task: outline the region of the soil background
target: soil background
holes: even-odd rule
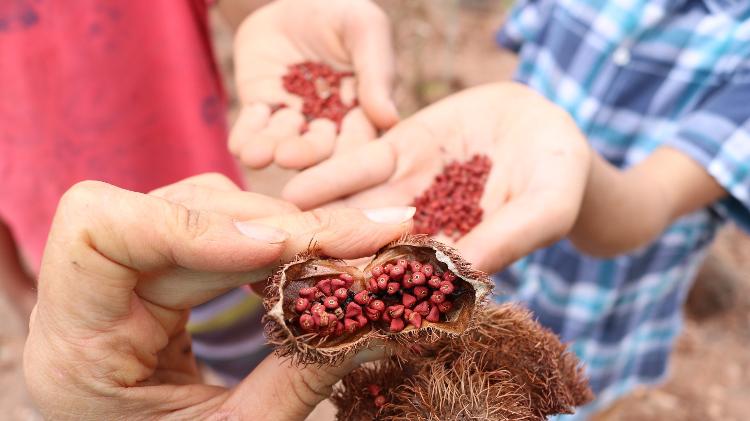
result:
[[[598,421],[743,420],[750,418],[750,269],[750,238],[731,225],[722,231],[690,297],[688,317],[671,362],[669,376],[665,384],[655,388],[637,390],[598,416]],[[469,0],[378,0],[390,16],[394,25],[398,79],[395,95],[403,117],[452,92],[483,83],[510,78],[516,63],[513,56],[498,49],[492,37],[504,19],[509,1]],[[0,377],[0,420],[41,420],[25,389],[21,367],[24,323],[13,315],[8,302],[0,297]],[[217,58],[225,74],[233,106],[230,120],[236,109],[232,86],[231,28],[217,11],[212,14]],[[273,169],[248,173],[249,183],[255,191],[276,194],[289,172]]]

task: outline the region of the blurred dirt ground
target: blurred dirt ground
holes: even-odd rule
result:
[[[700,318],[688,318],[671,363],[669,378],[660,388],[636,391],[599,416],[599,421],[745,420],[750,409],[750,310],[750,239],[731,227],[721,233],[712,251],[712,264],[692,298],[691,307]],[[449,93],[466,87],[510,77],[515,64],[513,58],[497,49],[492,36],[503,20],[503,11],[508,2],[481,0],[379,0],[394,21],[399,79],[395,94],[403,115],[407,115]],[[0,409],[0,420],[40,420],[24,388],[20,362],[23,343],[23,323],[12,315],[8,302],[0,298]],[[228,79],[228,88],[231,94],[231,31],[218,15],[212,16],[216,35],[217,56]],[[288,174],[272,168],[267,171],[248,173],[253,190],[274,194]]]

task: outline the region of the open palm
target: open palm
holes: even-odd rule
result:
[[[338,155],[297,175],[284,189],[284,198],[303,208],[310,208],[338,200],[349,206],[359,207],[409,204],[432,183],[434,178],[449,161],[465,161],[477,153],[489,156],[493,164],[480,204],[484,211],[484,220],[456,243],[463,255],[481,269],[491,272],[502,268],[514,260],[565,235],[575,223],[587,177],[590,157],[589,148],[574,123],[565,112],[524,86],[512,83],[502,83],[467,90],[440,101],[398,124],[378,141],[361,146],[358,150]]]
[[[388,20],[381,10],[368,0],[277,0],[248,17],[239,28],[235,42],[236,82],[242,107],[230,137],[229,150],[250,168],[261,168],[273,163],[289,168],[304,168],[327,158],[336,151],[357,146],[376,137],[378,129],[385,129],[396,123],[398,116],[390,97],[393,61]],[[306,118],[300,112],[302,99],[284,90],[282,79],[290,66],[307,61],[324,63],[339,71],[352,72],[354,76],[342,81],[342,98],[350,104],[356,96],[359,105],[348,112],[339,128],[329,119],[312,120],[305,130],[301,130]],[[288,106],[273,113],[276,104],[284,104]]]

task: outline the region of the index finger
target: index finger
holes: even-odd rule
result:
[[[357,149],[333,156],[332,158],[304,171],[292,178],[282,191],[283,198],[303,209],[310,209],[347,195],[352,194],[384,182],[392,176],[396,169],[397,158],[391,143],[381,140],[368,143]]]

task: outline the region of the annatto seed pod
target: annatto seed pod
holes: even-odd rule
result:
[[[422,235],[411,235],[382,248],[363,269],[349,265],[344,261],[318,255],[314,251],[299,255],[294,261],[279,268],[269,284],[264,303],[267,314],[264,318],[266,334],[270,343],[276,345],[277,355],[291,357],[295,363],[337,365],[343,360],[376,341],[380,344],[392,345],[394,350],[422,343],[431,343],[441,339],[458,336],[473,328],[477,312],[485,305],[493,284],[485,273],[474,270],[452,248]],[[451,280],[452,291],[448,295],[425,284],[412,286],[399,283],[388,288],[373,288],[372,284],[380,277],[392,275],[395,266],[397,282],[389,279],[389,283],[401,282],[401,278],[419,273],[426,279],[423,268],[427,268],[430,277],[434,275]],[[348,279],[350,284],[346,296],[343,291],[330,291],[336,296],[312,295],[313,287],[326,289],[331,284],[341,285],[336,279]],[[405,312],[404,302],[418,311],[435,308],[431,317]],[[433,292],[443,301],[452,303],[446,312],[438,312]],[[335,329],[337,315],[345,314],[344,329]],[[309,307],[300,305],[299,298],[309,299]],[[324,308],[331,316],[320,313]]]

